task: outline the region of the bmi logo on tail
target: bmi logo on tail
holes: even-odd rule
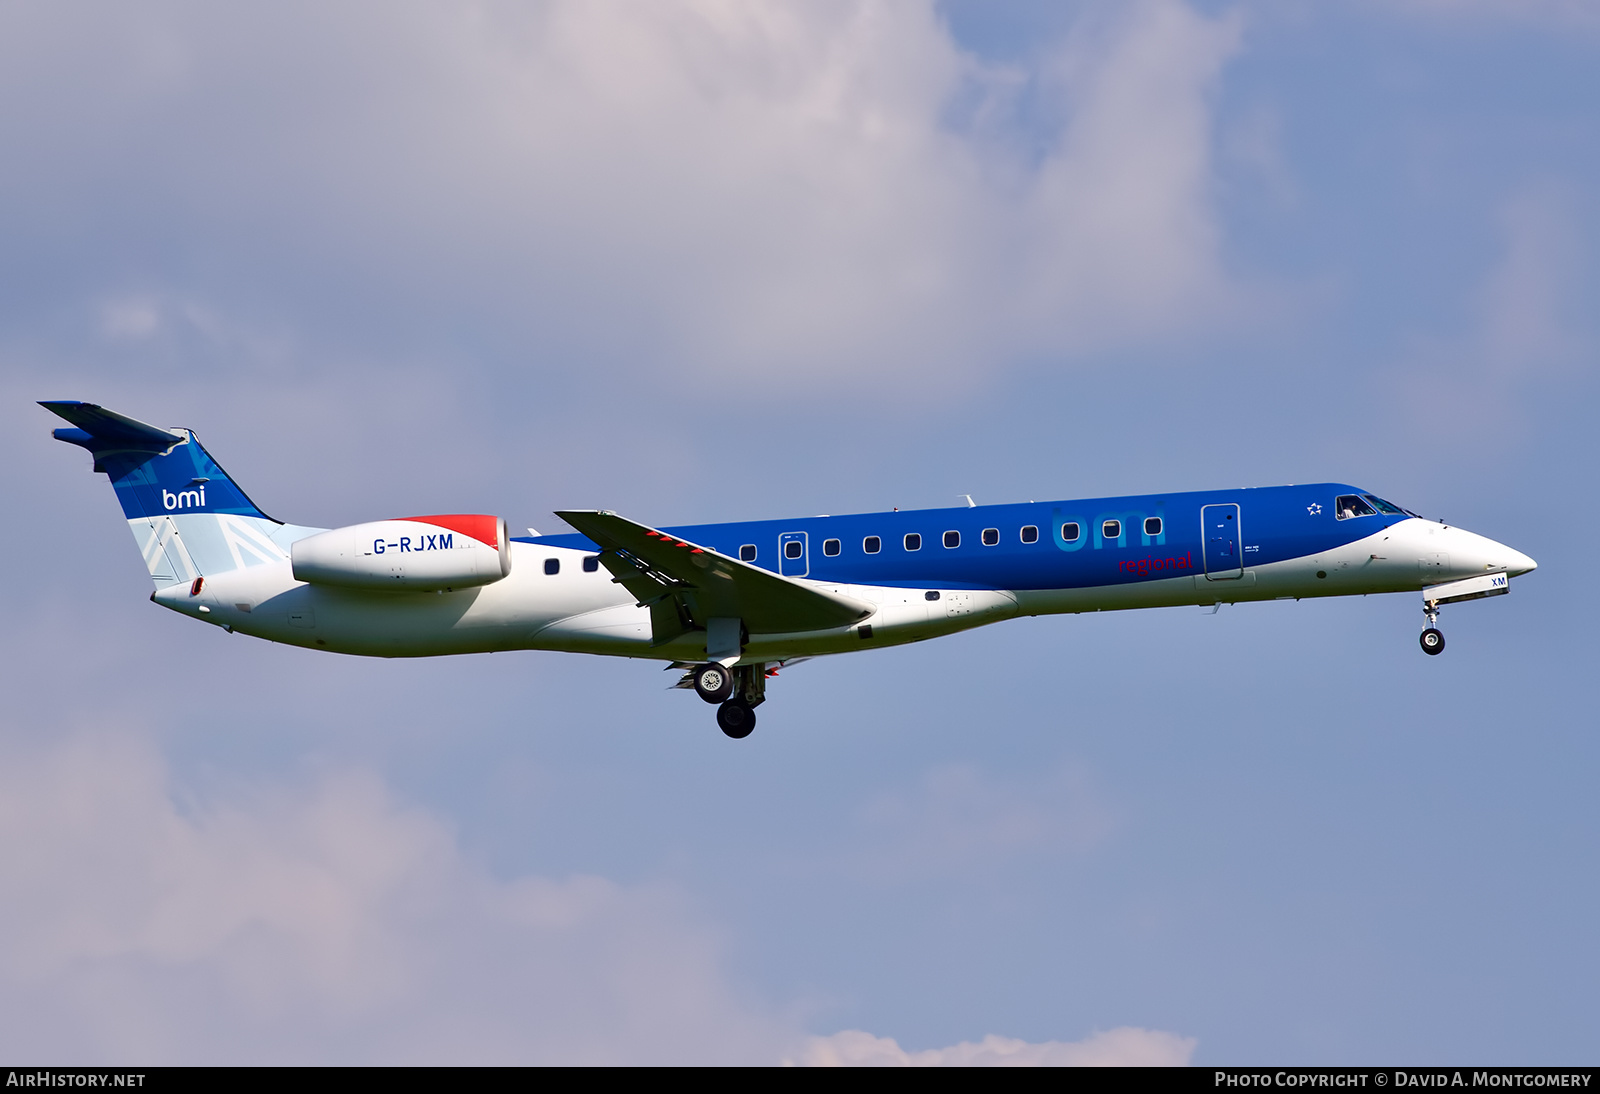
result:
[[[182,490],[175,494],[170,490],[162,489],[164,507],[169,511],[177,509],[205,507],[206,503],[204,485],[200,485],[198,490],[190,489]]]

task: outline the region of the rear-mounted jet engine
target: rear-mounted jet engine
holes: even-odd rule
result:
[[[291,550],[293,578],[305,582],[354,588],[422,591],[479,586],[499,581],[510,573],[511,559],[505,521],[490,515],[430,515],[373,522],[326,531],[292,543]]]

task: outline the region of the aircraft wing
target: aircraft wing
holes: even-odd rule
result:
[[[655,642],[664,642],[693,628],[705,628],[711,618],[738,618],[751,633],[780,633],[845,627],[873,613],[873,605],[819,589],[631,521],[607,511],[561,511],[556,514],[603,548],[599,560],[640,603],[651,608]]]

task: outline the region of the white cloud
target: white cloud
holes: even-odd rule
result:
[[[1031,1042],[991,1035],[976,1043],[966,1042],[945,1048],[907,1052],[894,1039],[877,1037],[860,1031],[844,1031],[828,1037],[811,1038],[792,1063],[815,1066],[1187,1066],[1198,1041],[1162,1031],[1123,1027],[1096,1033],[1080,1042]]]
[[[721,969],[717,941],[670,886],[623,886],[599,877],[496,879],[470,860],[438,817],[397,803],[377,778],[360,772],[325,775],[302,786],[218,785],[205,793],[183,792],[153,749],[127,732],[80,735],[31,751],[7,744],[0,756],[0,1050],[46,1063],[772,1063],[801,1038],[791,1020],[740,995]],[[808,1064],[1182,1064],[1196,1042],[1170,1034],[1124,1027],[1074,1042],[1031,1043],[995,1036],[938,1050],[905,1052],[892,1040],[853,1030],[805,1040],[793,1059]]]
[[[993,70],[959,49],[929,3],[632,4],[555,0],[537,7],[518,4],[227,9],[179,4],[108,11],[92,25],[31,10],[2,17],[0,37],[11,41],[5,100],[52,103],[52,125],[42,130],[35,109],[0,109],[0,132],[28,167],[9,184],[105,230],[140,269],[158,261],[145,236],[174,237],[280,304],[298,290],[323,305],[331,294],[403,315],[440,309],[642,368],[746,378],[845,377],[858,384],[961,380],[1018,356],[1173,336],[1231,306],[1213,207],[1210,87],[1240,42],[1237,18],[1210,19],[1173,0],[1092,8],[1073,37],[1029,69]],[[1040,133],[1018,123],[1014,99],[1022,86],[1059,105],[1060,131]]]
[[[151,301],[143,299],[123,299],[107,303],[102,310],[102,328],[106,336],[113,341],[135,341],[148,338],[157,333],[161,325],[161,316],[157,305]]]
[[[1499,211],[1500,259],[1488,269],[1465,304],[1469,317],[1456,334],[1419,336],[1408,350],[1400,375],[1407,396],[1395,404],[1400,407],[1426,406],[1431,428],[1414,443],[1431,449],[1442,435],[1496,459],[1500,442],[1524,428],[1527,388],[1586,366],[1594,339],[1575,290],[1584,283],[1582,241],[1585,226],[1565,187],[1549,183],[1528,186],[1505,201]]]
[[[793,1035],[733,992],[719,968],[716,941],[668,886],[622,886],[598,877],[493,879],[465,857],[439,819],[395,804],[376,778],[360,774],[329,775],[305,790],[230,788],[216,800],[174,801],[171,780],[155,754],[125,737],[93,736],[31,755],[12,752],[0,768],[0,1050],[46,1062],[192,1063],[213,1062],[758,1062],[774,1060]]]
[[[897,881],[915,877],[967,874],[1018,856],[1082,853],[1101,842],[1110,833],[1115,820],[1081,771],[1069,768],[1043,773],[1038,777],[999,781],[967,765],[950,765],[927,771],[915,786],[878,793],[862,810],[862,843],[855,860],[861,872],[875,879]]]
[[[1507,378],[1569,363],[1581,351],[1583,339],[1578,335],[1573,287],[1582,283],[1580,235],[1572,202],[1560,186],[1532,186],[1515,195],[1503,206],[1500,217],[1504,250],[1501,263],[1489,276],[1482,290],[1483,329],[1480,342],[1489,370]]]

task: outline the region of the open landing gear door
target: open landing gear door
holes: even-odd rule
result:
[[[1435,655],[1443,651],[1445,644],[1444,636],[1436,626],[1440,607],[1444,605],[1508,594],[1510,576],[1502,571],[1423,588],[1423,608],[1427,625],[1420,637],[1421,648],[1428,654]]]

